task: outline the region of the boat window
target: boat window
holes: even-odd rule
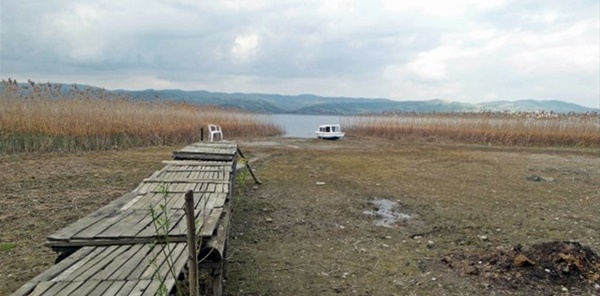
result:
[[[330,132],[331,131],[329,126],[327,127],[326,128],[326,132]]]

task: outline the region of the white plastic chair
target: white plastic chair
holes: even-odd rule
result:
[[[223,135],[220,125],[208,124],[209,140],[211,142],[215,140],[215,138],[218,138],[219,140],[223,140]]]

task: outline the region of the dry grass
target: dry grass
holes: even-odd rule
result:
[[[430,114],[426,115],[401,116],[397,115],[360,117],[353,118],[346,126],[346,131],[352,135],[381,137],[391,139],[400,139],[405,138],[468,143],[528,146],[572,146],[595,147],[600,146],[600,117],[596,115],[550,116],[546,117],[497,115],[483,114]]]
[[[459,263],[450,269],[442,260],[449,254],[507,250],[520,243],[525,249],[534,244],[557,240],[576,241],[598,252],[600,248],[600,217],[597,210],[600,203],[600,159],[592,149],[570,148],[565,149],[545,148],[495,147],[367,139],[349,137],[341,141],[304,140],[284,138],[238,142],[263,184],[255,188],[250,178],[245,197],[233,199],[236,205],[228,243],[226,270],[225,295],[566,295],[559,283],[533,279],[528,285],[508,283],[483,272],[477,275],[467,273]],[[114,151],[96,151],[85,153],[32,153],[0,155],[0,222],[4,226],[0,243],[12,245],[0,251],[0,295],[7,295],[53,265],[56,254],[43,245],[46,237],[134,188],[143,179],[162,167],[161,161],[169,158],[174,147],[153,147]],[[374,225],[375,217],[363,213],[374,208],[370,201],[386,198],[399,203],[398,211],[416,217],[390,228]],[[596,295],[595,280],[591,284],[567,286],[569,295]],[[526,178],[533,175],[553,178],[552,182],[533,182]]]
[[[600,203],[600,189],[596,180],[600,177],[600,161],[592,149],[570,148],[534,148],[428,143],[368,138],[350,137],[341,141],[294,140],[280,141],[281,145],[254,146],[243,149],[249,154],[269,156],[252,164],[264,184],[238,201],[231,232],[226,290],[229,295],[557,295],[562,293],[560,284],[533,278],[530,283],[505,282],[491,273],[467,274],[460,261],[451,269],[441,261],[450,253],[507,250],[520,243],[526,248],[532,245],[557,240],[577,241],[597,251],[600,246],[599,228],[600,220],[595,205]],[[370,201],[386,199],[399,203],[397,211],[415,217],[390,227],[380,227],[375,224],[376,217],[364,213],[378,208]],[[593,295],[594,283],[566,285],[570,295]],[[533,182],[526,178],[533,175],[553,178],[553,182]]]
[[[281,129],[270,122],[267,117],[213,107],[193,105],[181,102],[149,101],[133,100],[123,96],[114,95],[103,90],[93,89],[80,90],[75,86],[68,92],[61,91],[61,85],[30,83],[30,86],[20,86],[14,83],[4,81],[0,100],[0,152],[8,153],[17,152],[44,151],[103,150],[147,146],[182,144],[198,141],[200,137],[200,129],[211,123],[221,125],[227,138],[266,136],[274,136],[282,133]]]

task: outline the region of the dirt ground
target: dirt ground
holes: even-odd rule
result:
[[[264,139],[239,142],[263,184],[255,187],[249,179],[236,199],[233,228],[230,234],[225,289],[225,295],[594,295],[600,294],[600,159],[599,149],[524,148],[358,139],[349,137],[341,141],[322,141],[310,139]],[[53,264],[55,255],[43,245],[46,236],[134,188],[143,178],[162,167],[161,161],[169,158],[172,147],[77,154],[31,154],[0,156],[0,221],[3,227],[0,237],[0,295],[6,295]]]

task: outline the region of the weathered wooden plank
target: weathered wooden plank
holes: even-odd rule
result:
[[[144,279],[153,279],[153,275],[156,270],[160,268],[164,260],[165,256],[163,249],[168,245],[174,245],[172,244],[155,244],[152,248],[143,258],[137,265],[130,269],[130,273],[123,279],[129,280]],[[148,274],[143,274],[148,270]],[[155,280],[159,280],[158,278],[154,278]]]
[[[39,282],[41,283],[37,283],[37,284],[32,291],[27,295],[34,296],[42,296],[48,290],[52,288],[52,286],[56,284],[57,283],[51,282]]]
[[[157,242],[157,238],[153,237],[120,237],[122,238],[115,239],[111,238],[111,239],[96,238],[90,239],[74,239],[69,241],[63,242],[57,242],[54,247],[68,248],[73,247],[105,247],[113,245],[120,245],[143,244],[149,244]],[[169,242],[183,242],[186,240],[182,237],[172,237]]]
[[[119,209],[120,211],[124,211],[129,209],[131,208],[142,199],[143,199],[146,194],[138,193],[134,198],[129,201],[129,202]]]
[[[161,162],[166,165],[180,166],[184,165],[189,166],[196,166],[217,167],[231,167],[231,162],[213,161],[203,161],[183,160],[167,160]]]
[[[143,192],[144,190],[144,185],[145,184],[141,183],[134,189],[134,191]],[[161,170],[157,170],[148,177],[148,178],[152,178],[157,177],[160,173],[161,175]]]
[[[232,160],[235,156],[235,152],[232,150],[218,150],[214,149],[211,151],[207,149],[189,149],[183,150],[173,152],[174,159],[187,160],[200,160],[198,161],[215,160],[228,161]],[[179,157],[188,157],[186,158],[177,158]]]
[[[42,273],[38,275],[32,279],[26,284],[12,294],[16,296],[19,295],[27,295],[35,288],[36,284],[42,282],[49,281],[75,264],[82,258],[83,258],[90,254],[94,249],[93,247],[84,247],[55,265],[52,266]]]
[[[168,175],[169,177],[169,179],[182,180],[188,179],[189,172],[184,172],[186,173],[180,172],[165,172],[164,176]],[[163,177],[159,176],[159,177],[155,179],[160,179]]]
[[[209,192],[208,189],[208,184],[206,183],[197,183],[196,187],[194,189],[195,192]]]
[[[209,183],[208,184],[207,191],[211,192],[215,192],[216,188],[216,184],[213,182]]]
[[[38,283],[39,282],[35,282],[29,281],[23,285],[17,290],[11,294],[11,296],[15,296],[30,295],[30,294],[36,287]]]
[[[136,269],[140,265],[144,266],[150,264],[148,257],[154,245],[152,244],[138,244],[136,248],[132,250],[135,251],[134,255],[130,257],[123,261],[121,266],[116,266],[116,270],[113,271],[107,278],[111,280],[125,280],[129,278],[132,271]]]
[[[196,204],[196,208],[200,209],[201,211],[206,212],[212,211],[212,208],[221,206],[218,204],[219,200],[218,195],[220,194],[214,193],[207,193],[209,194],[204,194],[206,201],[205,203],[204,200],[203,200]]]
[[[164,187],[165,185],[166,184],[156,183],[142,183],[146,185],[144,186],[146,194],[147,193],[163,193],[168,192],[168,188]]]
[[[60,295],[70,295],[72,292],[73,294],[74,295],[84,295],[86,294],[74,293],[84,282],[67,282],[69,283],[60,293]]]
[[[102,261],[105,257],[109,256],[112,252],[119,248],[119,246],[110,246],[105,248],[96,248],[91,254],[80,260],[77,264],[73,265],[73,268],[62,273],[56,278],[52,281],[81,281],[86,280],[97,271],[96,264]]]
[[[70,282],[50,282],[54,284],[40,295],[45,296],[50,296],[59,295],[63,294],[61,293],[69,284],[70,286]]]
[[[106,247],[104,252],[91,260],[84,266],[78,270],[78,274],[71,277],[67,277],[66,280],[81,281],[86,281],[92,279],[102,280],[105,279],[97,275],[99,273],[103,271],[114,259],[127,250],[127,247],[125,247],[114,245],[115,246]]]
[[[107,257],[103,260],[106,261],[102,269],[91,277],[91,279],[100,280],[115,279],[114,274],[122,270],[125,264],[131,259],[135,257],[138,252],[141,252],[141,248],[145,245],[141,244],[137,244],[135,245],[126,245],[120,246],[118,250],[110,257]]]
[[[164,182],[166,183],[170,183],[169,179],[170,180],[173,179],[175,177],[176,173],[172,172],[161,172],[161,174],[160,174],[155,178],[153,179],[161,179],[168,180]],[[147,179],[152,179],[153,178],[149,178]],[[144,183],[145,181],[146,179],[144,179]]]
[[[192,144],[190,145],[185,147],[175,151],[175,152],[179,152],[183,151],[188,152],[200,152],[213,153],[216,151],[226,151],[228,152],[233,151],[238,152],[233,149],[237,149],[237,145],[233,144],[234,145],[222,144]]]
[[[229,232],[231,219],[231,205],[228,205],[227,209],[223,211],[222,215],[218,222],[217,228],[213,234],[200,248],[199,257],[206,260],[214,262],[223,260],[224,251]]]
[[[186,264],[188,253],[186,249],[187,244],[183,243],[179,243],[181,244],[177,244],[172,254],[173,259],[171,264],[175,267],[176,274],[180,273],[183,269]],[[176,279],[170,273],[170,271],[168,267],[169,263],[165,261],[162,268],[158,271],[158,278],[163,279],[169,279],[167,278]]]
[[[111,295],[115,294],[118,290],[122,286],[123,282],[105,281],[101,281],[96,287],[87,294],[87,296],[98,296]]]
[[[161,219],[165,219],[165,214],[161,209],[157,209],[157,213],[158,217],[152,217],[149,209],[131,210],[120,212],[121,217],[115,217],[108,220],[110,225],[105,227],[102,225],[91,228],[89,232],[83,232],[73,236],[65,245],[69,246],[86,245],[93,245],[97,242],[109,239],[125,240],[139,243],[150,241],[143,238],[150,238],[162,235],[156,233],[155,218]],[[180,225],[183,214],[181,210],[183,205],[183,198],[172,198],[168,201],[167,208],[168,218],[171,224],[169,234],[172,237],[179,237],[185,234],[185,228]],[[222,207],[225,202],[228,195],[224,193],[216,194],[202,194],[195,197],[196,207],[200,210],[208,211],[213,207]],[[155,196],[157,203],[162,201]],[[139,236],[143,240],[138,240],[135,236]],[[89,243],[84,243],[85,240],[89,240]],[[206,232],[201,235],[208,235]],[[124,242],[119,242],[116,244],[121,244]],[[101,232],[97,233],[98,228]],[[181,196],[184,194],[177,194]]]
[[[102,253],[103,249],[92,248],[91,252],[84,256],[80,258],[75,262],[68,267],[64,269],[58,274],[54,278],[48,279],[49,281],[58,282],[62,281],[84,265],[89,261],[99,254]],[[76,253],[68,257],[67,259],[76,254]],[[63,262],[61,262],[56,265],[59,265]]]
[[[131,294],[133,289],[137,285],[137,281],[126,281],[119,291],[114,295],[119,296],[127,296]]]
[[[174,184],[173,185],[173,189],[174,191],[178,191],[179,192],[184,191],[186,186],[184,186],[191,183],[176,183]]]
[[[212,235],[221,216],[222,212],[222,208],[213,208],[209,215],[208,216],[204,218],[204,222],[200,230],[199,234],[202,236],[212,236]]]
[[[161,282],[157,280],[153,280],[148,286],[145,293],[147,295],[159,295],[158,292],[160,288],[161,284]],[[170,277],[164,282],[164,283],[166,287],[173,287],[175,283],[175,280]]]
[[[138,194],[137,192],[130,192],[122,196],[105,206],[89,215],[84,217],[73,223],[48,236],[48,240],[47,245],[51,245],[51,242],[57,240],[66,240],[70,239],[72,235],[83,230],[93,224],[97,222],[107,216],[113,213],[126,204]]]
[[[225,161],[229,161],[233,160],[234,156],[235,155],[229,154],[214,154],[196,153],[176,152],[174,153],[173,154],[173,158],[177,160],[208,160]]]
[[[227,196],[227,194],[221,193],[211,193],[207,196],[209,196],[209,200],[204,204],[199,204],[196,206],[200,209],[203,209],[220,208],[224,206]]]
[[[123,233],[123,236],[151,237],[156,237],[167,236],[168,233],[168,238],[185,235],[180,232],[176,226],[181,219],[184,214],[182,210],[169,210],[167,216],[163,213],[155,219],[152,219],[152,217],[148,217],[143,220],[138,224],[132,227],[136,229],[137,232],[135,234],[131,233]],[[161,219],[163,222],[165,218],[169,220],[169,224],[167,228],[162,228],[155,220]]]
[[[229,181],[227,180],[215,180],[214,178],[198,179],[176,179],[172,178],[170,179],[144,179],[143,183],[168,183],[172,184],[179,183],[229,183]]]
[[[200,154],[229,154],[233,155],[237,153],[237,147],[232,145],[233,146],[221,146],[213,145],[209,146],[191,145],[175,151],[172,153],[188,153],[193,154],[191,153]]]
[[[160,227],[157,225],[153,225],[160,222],[154,220],[163,219],[164,213],[160,212],[156,212],[156,217],[153,217],[150,211],[146,211],[142,219],[140,219],[135,223],[123,223],[119,229],[120,232],[117,238],[126,237],[134,237],[138,236],[143,237],[152,236],[150,235],[143,235],[142,233],[148,228],[153,233],[155,233],[155,227]]]
[[[91,291],[92,291],[96,288],[95,287],[99,285],[100,281],[92,280],[86,280],[88,281],[70,282],[71,284],[66,287],[59,295],[89,295]],[[79,283],[79,285],[76,284]]]
[[[211,195],[211,193],[205,192],[197,192],[199,193],[194,192],[194,204],[195,208],[201,210],[207,207],[205,206],[207,205],[211,205],[208,203]],[[172,209],[184,210],[185,201],[185,200],[186,199],[182,198],[177,200],[177,202],[172,205]]]
[[[127,282],[125,281],[111,281],[112,284],[110,286],[103,295],[118,295],[119,292],[124,289],[124,287]]]
[[[184,192],[183,193],[181,192],[174,194],[172,196],[167,202],[167,208],[171,209],[174,208],[174,205],[184,200],[185,191],[184,190],[180,190]]]
[[[223,173],[227,173],[232,171],[232,167],[226,167],[216,168],[216,169],[212,167],[204,168],[189,168],[186,166],[184,167],[176,167],[167,169],[163,169],[164,172],[183,172],[192,173],[200,171],[212,172]]]
[[[160,184],[145,183],[141,182],[136,189],[136,191],[138,191],[142,193],[146,193],[146,192],[150,191],[150,188],[153,187],[159,188]],[[157,188],[156,190],[158,190]]]
[[[108,229],[110,229],[113,225],[120,224],[118,223],[129,215],[136,212],[130,211],[117,211],[106,216],[102,219],[90,225],[86,228],[74,234],[70,237],[76,239],[83,238],[94,237],[99,234],[104,232]]]
[[[182,272],[185,265],[187,261],[188,254],[185,243],[179,243],[173,250],[173,260],[171,261],[176,275]],[[145,275],[152,274],[151,276],[159,279],[163,279],[167,287],[173,287],[175,283],[176,278],[173,277],[170,270],[168,266],[170,264],[166,261],[163,261],[163,265],[156,271],[157,275],[150,270],[147,270],[148,273]]]
[[[98,238],[107,239],[109,238],[114,239],[118,239],[123,236],[133,236],[141,229],[132,229],[132,226],[138,224],[142,220],[151,215],[149,210],[136,210],[132,211],[122,212],[126,214],[117,224],[113,224],[102,232],[97,234],[92,237],[76,237],[79,239],[85,239]]]
[[[186,185],[186,189],[180,190],[169,190],[169,193],[178,194],[186,193],[189,189],[187,188],[192,188],[192,190],[196,193],[200,193],[209,192],[211,191],[208,191],[206,186],[205,185],[203,190],[202,188],[202,184],[207,184],[205,183],[187,183],[190,185]],[[161,191],[151,189],[148,193],[161,193]]]
[[[160,280],[165,278],[160,276],[160,271],[162,270],[167,272],[163,275],[169,275],[168,272],[170,271],[171,265],[176,276],[181,272],[184,266],[179,266],[175,265],[177,258],[185,247],[185,243],[170,243],[164,244],[156,245],[154,249],[146,258],[148,264],[140,265],[134,270],[132,272],[128,278],[128,280],[135,279],[152,279],[160,281]],[[170,255],[169,261],[166,260]]]
[[[199,177],[202,170],[194,170],[196,171],[191,172],[189,176],[190,179],[200,179]]]
[[[192,192],[195,187],[196,187],[197,183],[184,183],[184,188],[183,186],[182,191],[186,192],[190,190],[192,190]]]
[[[156,211],[160,211],[161,205],[165,205],[171,200],[177,198],[177,194],[172,193],[170,192],[153,192],[148,194],[148,198],[144,200],[144,203],[139,205],[139,210],[144,210],[142,209],[148,210],[153,209]]]
[[[134,296],[149,295],[144,293],[145,292],[150,284],[151,282],[151,280],[147,280],[143,279],[142,280],[138,280],[138,281],[135,287],[134,287],[129,295],[132,296]],[[156,295],[154,294],[149,294],[150,295]]]
[[[136,202],[131,204],[127,210],[133,211],[150,210],[151,206],[153,205],[153,201],[155,200],[157,193],[153,192],[147,192],[144,194],[139,196],[140,198],[136,200]]]

